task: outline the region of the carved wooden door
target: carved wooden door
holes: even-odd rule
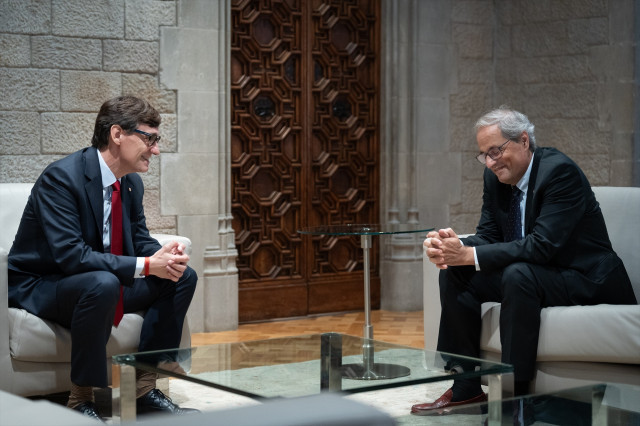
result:
[[[379,215],[379,0],[274,0],[248,1],[234,0],[232,4],[231,105],[232,137],[232,198],[233,224],[238,252],[240,322],[246,322],[363,309],[363,262],[359,237],[302,236],[296,231],[305,226],[354,223],[377,223]],[[372,307],[379,307],[378,243],[375,238],[371,259]]]

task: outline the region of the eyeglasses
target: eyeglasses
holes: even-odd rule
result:
[[[161,136],[143,131],[138,129],[135,129],[132,131],[140,134],[146,137],[147,138],[143,138],[144,143],[150,148],[158,144],[161,138]]]
[[[512,141],[511,139],[507,139],[503,144],[498,147],[493,147],[485,153],[481,153],[476,156],[476,159],[482,164],[486,165],[486,156],[490,157],[491,159],[495,161],[502,157],[503,153],[506,149],[507,143]]]

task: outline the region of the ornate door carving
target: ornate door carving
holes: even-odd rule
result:
[[[304,237],[296,232],[300,227],[327,224],[376,223],[379,217],[379,4],[377,0],[327,1],[283,0],[239,1],[233,1],[232,14],[231,105],[232,137],[233,223],[238,251],[240,322],[360,309],[363,305],[362,253],[358,237]],[[379,306],[378,244],[374,241],[371,266],[373,307]]]

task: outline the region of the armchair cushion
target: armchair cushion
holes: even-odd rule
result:
[[[602,304],[591,306],[561,306],[542,309],[541,314],[541,322],[537,361],[574,361],[640,364],[640,305],[612,305]],[[485,303],[483,307],[483,315],[481,339],[481,349],[490,352],[501,353],[499,330],[500,303]]]
[[[22,309],[9,308],[10,350],[12,358],[22,361],[37,362],[63,362],[67,363],[71,361],[71,335],[68,329],[54,322],[42,319]],[[112,333],[107,345],[107,356],[124,353],[134,352],[138,349],[139,335],[143,320],[143,312],[126,314],[118,327],[112,327]]]

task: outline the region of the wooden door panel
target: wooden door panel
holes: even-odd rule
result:
[[[311,91],[312,113],[310,147],[311,189],[309,224],[313,225],[378,222],[379,170],[378,129],[377,2],[366,1],[336,2],[319,5],[312,12],[312,56],[313,80]],[[312,249],[307,254],[311,267],[309,280],[312,290],[309,295],[310,311],[331,309],[330,299],[336,310],[363,309],[363,295],[362,253],[359,237],[312,237]],[[372,299],[374,307],[379,304],[378,245],[376,240],[371,251]]]
[[[255,287],[245,286],[243,293],[245,296],[242,301],[241,305],[244,309],[243,322],[261,321],[266,319],[298,317],[308,315],[308,310],[307,295],[308,291],[307,286],[301,283],[291,282],[282,282],[265,286],[261,285]]]
[[[379,49],[378,1],[324,1],[278,0],[238,1],[232,3],[231,105],[232,137],[232,199],[233,223],[238,251],[240,322],[358,309],[363,308],[362,259],[359,237],[303,237],[296,231],[304,226],[350,223],[374,223],[378,221],[379,163],[378,133],[379,77],[377,53]],[[372,262],[373,306],[379,305],[378,246],[374,240]]]
[[[360,310],[364,308],[363,274],[353,274],[353,278],[316,281],[312,281],[309,285],[309,299],[315,302],[309,305],[309,315],[331,312],[338,312]],[[379,277],[372,277],[370,282],[372,307],[379,307],[380,299],[380,281]]]

